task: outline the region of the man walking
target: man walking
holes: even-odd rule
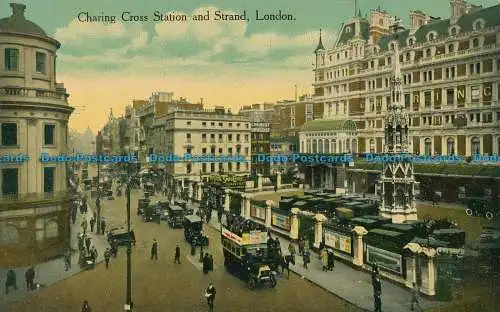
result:
[[[31,267],[25,272],[26,286],[28,291],[30,291],[34,289],[34,286],[35,272],[33,267]]]
[[[372,283],[374,295],[374,312],[381,312],[381,285],[380,278],[378,274],[375,274],[377,275],[373,278]]]
[[[15,271],[12,269],[11,269],[7,272],[7,276],[5,284],[5,294],[8,294],[9,292],[10,287],[13,287],[15,291],[16,290],[18,289],[17,284],[17,279]]]
[[[91,242],[91,238],[90,237],[86,237],[85,240],[85,242],[87,253],[90,253]]]
[[[83,232],[84,236],[86,234],[87,228],[88,227],[87,220],[84,218],[86,217],[84,217],[81,223],[81,225]]]
[[[178,243],[176,245],[175,252],[175,256],[174,263],[176,263],[180,264],[180,247]]]
[[[65,271],[68,271],[71,267],[71,252],[69,248],[67,249],[66,249],[63,258],[64,256]]]
[[[214,303],[215,299],[216,291],[215,287],[214,287],[212,282],[210,282],[208,288],[206,289],[205,296],[207,298],[207,302],[209,307],[209,311],[212,312],[214,311]]]
[[[104,219],[102,219],[101,224],[101,235],[104,235],[105,233],[106,223]]]
[[[422,311],[423,311],[422,307],[420,305],[418,297],[419,297],[419,290],[415,282],[413,282],[412,284],[412,288],[411,307],[411,311],[415,311],[414,306],[417,305],[419,309],[417,310]]]
[[[153,239],[153,242],[151,250],[151,260],[155,259],[155,263],[158,258],[158,254],[157,256],[158,250],[158,244],[156,240],[157,239]]]
[[[109,263],[111,255],[110,249],[108,248],[107,247],[104,253],[105,262],[106,268],[109,268]]]
[[[90,222],[90,229],[92,233],[94,232],[94,228],[95,228],[96,221],[94,217],[91,217]]]

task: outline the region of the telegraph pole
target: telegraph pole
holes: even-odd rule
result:
[[[127,250],[127,277],[126,298],[125,311],[132,311],[133,305],[132,306],[131,283],[131,262],[132,242],[132,238],[130,234],[131,230],[130,222],[131,208],[131,186],[132,180],[130,176],[131,174],[131,168],[132,164],[128,162],[128,167],[127,165],[129,179],[127,185],[126,194],[127,192],[127,201],[126,205],[127,213],[127,231],[129,235],[128,237]]]

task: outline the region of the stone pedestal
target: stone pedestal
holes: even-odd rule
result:
[[[300,212],[301,211],[297,208],[292,208],[291,211],[290,230],[290,239],[293,240],[298,240],[299,235],[299,222],[298,215]]]
[[[265,222],[265,226],[268,228],[270,228],[272,224],[272,202],[271,200],[267,200],[266,203],[266,207]]]
[[[364,251],[363,236],[367,234],[368,232],[364,227],[360,226],[356,226],[352,231],[354,240],[353,243],[353,264],[357,266],[363,266],[364,262]]]
[[[276,186],[277,190],[281,189],[281,183],[282,185],[281,177],[281,173],[279,170],[277,173]]]
[[[320,247],[320,245],[323,241],[323,224],[327,219],[324,215],[320,214],[316,214],[315,219],[316,223],[315,221],[314,233],[315,235],[313,247],[318,248]]]
[[[251,215],[251,197],[247,195],[244,197],[245,209],[245,218],[249,219]]]
[[[413,243],[409,243],[403,248],[410,251],[414,256],[410,257],[411,260],[407,261],[407,264],[417,264],[421,267],[417,269],[417,265],[413,265],[413,269],[407,267],[407,281],[405,282],[406,286],[411,287],[413,282],[418,282],[416,278],[416,270],[420,269],[421,275],[421,279],[420,292],[428,296],[436,296],[436,287],[437,275],[435,258],[437,253],[434,248],[421,247],[419,244]],[[418,257],[420,261],[416,262],[416,257]]]
[[[232,192],[228,189],[226,189],[225,192],[224,210],[224,211],[229,212],[230,210],[230,202],[231,198],[230,197],[230,192]]]
[[[263,185],[263,181],[262,174],[257,174],[258,178],[257,187],[259,191],[262,191]]]

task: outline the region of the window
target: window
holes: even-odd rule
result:
[[[206,122],[202,122],[202,126],[205,127],[207,126],[207,123]]]
[[[426,138],[424,142],[424,147],[425,155],[431,155],[432,153],[432,142],[430,138]]]
[[[206,148],[202,148],[202,154],[206,154],[207,150]]]
[[[45,66],[46,62],[46,54],[41,52],[36,52],[36,72],[38,73],[45,74],[45,70],[46,70]]]
[[[191,121],[187,121],[186,123],[188,127],[189,126],[191,125]]]
[[[480,139],[476,137],[473,137],[471,140],[471,153],[472,155],[476,155],[480,154]]]
[[[247,134],[245,134],[245,142],[248,142],[249,138],[249,135]]]
[[[228,147],[228,155],[232,155],[233,151],[234,150],[230,147],[229,149]]]
[[[204,174],[207,170],[207,164],[206,163],[202,163],[202,171]]]
[[[231,142],[232,140],[232,134],[228,134],[228,141]]]
[[[15,123],[2,123],[1,126],[1,134],[2,138],[1,145],[6,146],[10,146],[17,145],[17,124]]]
[[[449,105],[453,105],[454,103],[454,89],[447,89],[447,104]]]
[[[232,127],[232,123],[228,123],[228,126],[231,127]]]
[[[55,167],[45,167],[44,170],[43,174],[44,174],[43,180],[44,182],[43,189],[44,187],[44,193],[50,193],[54,192],[54,185],[55,179],[54,181],[55,175]]]
[[[387,60],[387,64],[390,65],[392,61],[391,57],[388,57]]]
[[[211,172],[215,172],[215,164],[214,163],[210,163],[210,170]]]
[[[479,86],[472,86],[471,89],[471,102],[474,103],[479,103],[480,97],[480,90]]]
[[[206,141],[206,134],[204,133],[202,133],[202,141]]]
[[[479,47],[479,40],[478,38],[474,38],[472,44],[473,47]]]
[[[429,41],[433,41],[435,38],[435,37],[434,33],[430,33],[428,37]]]
[[[247,147],[245,147],[245,155],[248,156],[249,154],[249,148]]]
[[[410,108],[411,98],[409,93],[405,94],[404,93],[405,108],[408,109]]]
[[[483,113],[483,118],[482,116],[483,122],[484,123],[492,123],[493,121],[493,115],[490,111],[489,113]]]
[[[186,163],[186,172],[187,174],[191,174],[192,172],[192,164],[188,163],[187,165]]]
[[[236,137],[236,141],[239,142],[240,142],[240,134],[237,134]]]
[[[223,125],[223,123],[221,122],[218,124],[221,128]]]
[[[369,143],[369,147],[370,153],[375,153],[375,141],[374,139],[370,139]]]
[[[413,39],[409,39],[408,41],[408,45],[410,46],[414,44],[414,43]]]
[[[17,195],[18,193],[18,169],[16,168],[6,168],[1,170],[2,177],[2,195]]]
[[[218,151],[219,154],[222,154],[223,153],[223,149],[221,148],[219,148]]]
[[[448,47],[448,53],[453,53],[454,51],[454,45],[452,44],[451,43]]]
[[[221,142],[223,141],[223,134],[219,134],[218,138],[220,143]]]
[[[231,162],[228,162],[228,171],[231,172],[233,171],[232,164]]]
[[[215,155],[215,151],[216,151],[215,147],[211,147],[211,155]]]
[[[19,50],[14,48],[6,48],[4,57],[5,62],[4,66],[5,70],[10,71],[15,71],[19,70]]]
[[[426,52],[426,57],[431,57],[432,55],[432,50],[431,49],[427,49]]]
[[[375,110],[375,100],[374,98],[370,98],[369,101],[370,112],[374,112]]]
[[[430,107],[431,105],[432,93],[431,91],[428,91],[424,92],[424,95],[425,107]]]
[[[45,126],[44,124],[44,144],[47,145],[54,145],[55,143],[55,125],[50,125],[46,124]]]
[[[224,171],[223,164],[224,163],[220,163],[219,162],[218,167],[219,172],[223,172]]]
[[[190,133],[186,133],[186,139],[189,143],[191,140],[191,134]]]
[[[236,164],[236,171],[240,171],[241,170],[241,166],[239,162],[237,163]]]

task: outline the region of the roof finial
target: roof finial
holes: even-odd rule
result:
[[[314,52],[316,53],[321,50],[325,50],[325,49],[322,42],[322,30],[320,27],[319,40],[318,45],[315,51]]]
[[[13,16],[24,17],[24,13],[25,11],[26,5],[19,3],[11,3],[10,6],[12,8]]]

